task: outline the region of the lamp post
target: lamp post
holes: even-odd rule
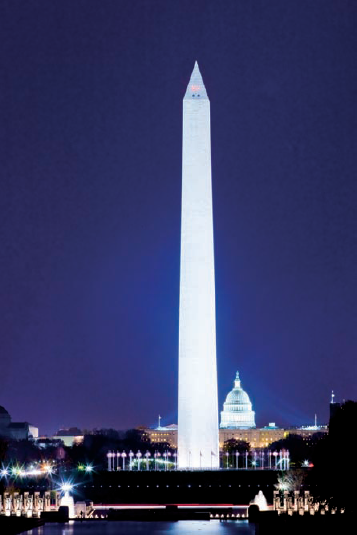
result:
[[[130,450],[129,455],[130,458],[129,463],[129,469],[131,472],[132,468],[132,457],[134,456],[134,452],[133,454],[132,450]]]
[[[163,455],[164,459],[164,470],[167,471],[167,452],[166,449]]]
[[[136,455],[138,460],[138,470],[139,472],[141,468],[140,467],[141,460],[142,454],[139,449]]]
[[[245,467],[247,470],[248,466],[248,449],[245,454]]]
[[[169,461],[169,457],[171,457],[171,454],[168,450],[167,452],[167,468],[169,471],[169,463],[168,465]]]
[[[125,470],[125,462],[126,454],[124,450],[122,454],[121,453],[122,459],[122,468],[124,472]]]
[[[272,453],[269,449],[268,453],[269,463],[269,469],[271,469],[271,457]]]
[[[113,450],[112,455],[112,471],[115,471],[115,464],[116,454]]]
[[[174,469],[177,470],[177,452],[174,452],[173,457],[174,455]]]
[[[239,465],[239,452],[237,451],[235,452],[236,462],[236,468],[238,471]]]
[[[148,450],[145,454],[146,460],[146,469],[148,472],[149,468],[149,463],[150,453]]]
[[[121,456],[120,452],[118,450],[116,454],[117,462],[117,471],[120,470],[120,463],[119,459]]]
[[[275,451],[274,450],[273,455],[275,458],[275,471],[277,468],[277,459],[278,453],[279,452]]]

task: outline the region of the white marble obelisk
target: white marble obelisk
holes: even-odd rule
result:
[[[217,386],[214,257],[212,201],[211,172],[210,104],[198,65],[196,61],[183,102],[183,151],[182,184],[181,247],[180,283],[179,336],[179,395],[178,418],[178,468],[207,469],[219,467],[218,403]]]

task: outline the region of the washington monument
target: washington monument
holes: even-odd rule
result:
[[[179,390],[178,413],[178,465],[181,469],[219,468],[218,404],[216,354],[215,297],[213,226],[211,172],[210,109],[210,104],[200,71],[196,61],[183,101],[183,151],[182,174],[181,254],[180,277],[179,340]]]

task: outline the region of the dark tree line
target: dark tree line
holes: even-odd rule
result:
[[[81,464],[92,464],[97,470],[106,469],[107,465],[107,454],[109,450],[129,453],[130,450],[136,453],[140,450],[143,455],[148,450],[152,455],[157,451],[162,454],[166,451],[174,452],[167,443],[156,444],[151,442],[144,433],[136,429],[125,431],[118,431],[111,429],[102,429],[90,434],[85,435],[82,443],[69,447],[64,445],[62,441],[48,440],[41,441],[42,447],[31,440],[22,440],[0,439],[0,464],[28,464],[40,461],[57,461],[68,468],[74,468]]]
[[[311,437],[303,439],[305,438],[300,435],[290,434],[285,438],[274,442],[267,448],[271,451],[289,450],[290,466],[293,467],[298,468],[302,466],[305,461],[313,462],[311,461],[314,456],[314,452],[320,442],[324,440],[326,433],[316,432]]]
[[[349,512],[354,512],[356,499],[356,486],[357,470],[355,429],[357,424],[357,402],[347,401],[338,409],[330,420],[329,433],[325,438],[318,443],[313,453],[312,461],[314,465],[308,476],[307,481],[310,485],[315,499],[322,502],[326,501],[333,507],[342,508]]]

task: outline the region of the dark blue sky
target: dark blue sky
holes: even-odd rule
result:
[[[62,425],[127,427],[155,423],[159,412],[167,424],[177,420],[178,318],[179,284],[182,100],[194,63],[197,58],[211,102],[216,271],[218,376],[220,408],[238,370],[252,400],[259,426],[273,420],[280,424],[312,423],[316,411],[319,422],[327,420],[331,388],[339,398],[356,398],[357,308],[357,223],[356,219],[357,123],[357,4],[354,0],[156,1],[63,0],[54,2],[2,0],[0,12],[0,401],[16,420],[29,420],[47,434]]]

